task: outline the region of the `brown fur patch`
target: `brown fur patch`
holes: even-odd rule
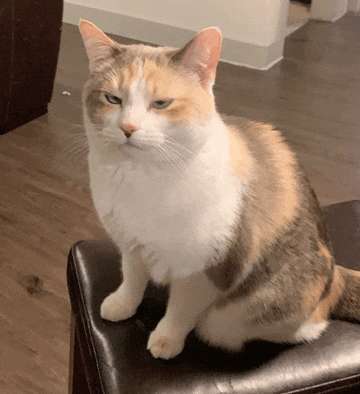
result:
[[[254,265],[253,269],[247,277],[232,291],[224,297],[219,300],[216,306],[221,308],[234,301],[243,297],[247,297],[258,290],[260,286],[264,284],[268,281],[271,276],[271,273],[266,266],[262,265]]]
[[[335,260],[331,253],[329,249],[329,247],[324,245],[322,241],[317,243],[318,251],[317,251],[319,255],[325,258],[326,264],[328,269],[331,274],[328,278],[326,283],[325,284],[322,295],[321,294],[320,300],[326,299],[330,293],[331,291],[334,279],[335,261]]]
[[[335,318],[347,320],[360,322],[360,271],[357,271],[345,268],[341,266],[334,266],[339,273],[342,282],[343,290],[339,300],[337,304],[333,305],[332,316]]]
[[[306,321],[307,322],[315,323],[319,323],[327,320],[329,317],[333,308],[338,302],[344,290],[344,283],[339,271],[336,266],[334,272],[334,277],[332,283],[331,289],[329,295],[320,302],[314,311],[311,315]],[[319,286],[314,293],[318,293],[322,286]],[[315,294],[312,296],[315,297]]]
[[[230,253],[226,259],[207,268],[205,272],[210,281],[219,289],[223,291],[228,290],[234,282],[240,270],[240,265],[236,255]]]
[[[298,208],[297,217],[291,222],[286,230],[281,232],[273,243],[262,250],[263,259],[254,268],[243,282],[239,284],[237,288],[226,295],[218,302],[217,307],[225,307],[228,303],[237,302],[241,299],[249,305],[249,312],[253,316],[249,319],[251,324],[267,324],[282,321],[301,321],[314,311],[320,300],[325,299],[329,294],[326,289],[331,287],[333,272],[333,259],[329,250],[319,238],[317,227],[318,214],[316,208],[316,201],[312,200],[311,195],[306,198],[308,192],[306,184],[299,180],[299,187],[304,187],[304,196]],[[245,236],[252,231],[245,225]],[[239,228],[241,230],[246,222],[242,221]],[[249,261],[243,261],[242,264],[249,264]]]

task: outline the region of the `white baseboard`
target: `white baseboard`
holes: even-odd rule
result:
[[[313,0],[311,4],[311,18],[314,19],[323,21],[334,22],[344,16],[348,10],[347,7],[347,0]]]
[[[192,38],[197,32],[148,20],[127,16],[89,7],[65,2],[64,5],[63,22],[77,25],[80,17],[91,21],[97,25],[106,32],[133,39],[153,44],[165,46],[180,47]],[[279,41],[267,47],[260,46],[224,38],[223,43],[221,60],[233,64],[261,70],[267,70],[282,59],[283,51],[283,42]]]
[[[348,0],[348,11],[355,12],[356,12],[360,11],[360,0]]]

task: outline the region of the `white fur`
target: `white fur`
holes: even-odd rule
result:
[[[232,173],[226,127],[216,113],[204,124],[171,127],[162,116],[144,109],[147,105],[141,82],[136,82],[136,86],[132,87],[126,108],[121,112],[114,111],[108,118],[107,132],[114,134],[113,146],[101,141],[101,133],[94,139],[92,131],[92,126],[87,119],[86,124],[89,134],[90,148],[89,163],[92,195],[96,209],[105,228],[120,247],[133,248],[141,245],[140,253],[150,272],[150,276],[156,281],[163,282],[170,278],[184,277],[203,270],[214,254],[214,248],[220,248],[223,243],[232,233],[232,227],[240,206],[242,191],[242,186],[235,178]],[[178,161],[171,162],[159,159],[155,152],[158,145],[162,145],[167,134],[182,146],[170,145],[171,149],[177,149]],[[140,126],[139,130],[133,135],[134,143],[145,150],[125,146],[126,138],[118,127],[123,118]]]
[[[165,316],[159,323],[154,331],[150,336],[148,343],[148,348],[156,358],[160,357],[166,359],[171,358],[180,353],[183,348],[186,337],[189,332],[194,329],[200,316],[207,308],[219,295],[219,291],[208,279],[204,273],[199,273],[183,279],[172,280],[171,287],[170,296]]]
[[[94,204],[103,225],[122,251],[123,257],[122,269],[124,276],[123,284],[105,299],[101,307],[101,317],[114,321],[126,319],[134,314],[143,296],[147,281],[150,277],[156,282],[171,283],[170,299],[166,314],[149,338],[148,348],[155,357],[172,358],[182,350],[187,334],[194,328],[199,317],[219,293],[214,285],[205,277],[204,270],[212,262],[216,249],[220,251],[233,232],[233,226],[241,208],[243,186],[233,173],[229,151],[229,139],[226,127],[216,112],[205,122],[195,121],[175,126],[168,123],[165,117],[149,109],[149,103],[141,78],[131,85],[129,97],[124,100],[122,109],[117,108],[107,115],[106,123],[102,131],[95,130],[85,112],[84,118],[89,140],[89,158],[90,183]],[[119,127],[122,122],[130,122],[139,128],[131,138],[131,146]]]
[[[255,325],[251,324],[252,316],[252,306],[247,304],[246,299],[229,304],[222,308],[213,308],[197,323],[197,329],[199,336],[212,345],[221,347],[231,350],[239,350],[246,341],[257,339],[281,343],[297,343],[307,341],[311,341],[317,339],[328,326],[328,322],[314,323],[290,321],[283,321],[279,323],[259,324]]]
[[[320,323],[315,323],[307,322],[303,323],[295,333],[294,336],[294,342],[312,341],[319,338],[323,332],[324,331],[325,331],[328,326],[329,322],[328,321],[324,321]]]
[[[133,316],[142,300],[145,289],[149,280],[149,275],[140,257],[136,250],[132,252],[128,252],[124,250],[122,253],[122,271],[124,279],[122,285],[113,293],[106,297],[101,306],[101,314],[102,318],[112,321],[118,321],[127,319],[132,316]]]
[[[235,220],[236,211],[239,207],[240,190],[236,190],[236,184],[228,168],[229,164],[220,148],[222,144],[217,137],[206,146],[206,151],[196,157],[180,175],[167,166],[163,170],[141,160],[140,153],[137,163],[130,160],[118,164],[102,166],[91,151],[89,158],[92,194],[96,208],[105,227],[116,242],[130,246],[141,245],[143,257],[151,272],[153,279],[161,282],[169,273],[173,277],[186,276],[204,269],[205,265],[213,255],[215,246],[220,248],[226,238],[231,236],[231,227]]]

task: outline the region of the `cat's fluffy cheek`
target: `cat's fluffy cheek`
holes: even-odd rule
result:
[[[204,129],[203,125],[195,123],[185,123],[183,124],[173,125],[169,124],[167,135],[178,143],[186,149],[195,154],[202,148],[208,139],[210,133]],[[180,151],[184,154],[183,150]]]

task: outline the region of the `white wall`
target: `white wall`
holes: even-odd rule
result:
[[[281,38],[287,14],[287,0],[158,0],[154,1],[142,0],[65,0],[65,3],[71,3],[104,10],[115,13],[152,21],[196,31],[209,26],[219,26],[225,37],[235,40],[262,46],[267,46]]]
[[[311,7],[311,17],[314,19],[333,22],[341,18],[348,11],[359,11],[360,7],[360,0],[313,0]]]
[[[348,0],[348,9],[349,11],[358,12],[360,9],[360,0]]]
[[[311,18],[315,19],[327,21],[334,21],[344,15],[347,10],[347,0],[313,0],[311,6]]]
[[[200,31],[203,27],[218,26],[222,31],[224,38],[229,40],[228,45],[224,42],[224,53],[226,53],[226,44],[233,53],[236,49],[234,43],[243,43],[245,47],[238,47],[239,51],[248,51],[247,57],[251,57],[251,51],[258,60],[271,63],[281,58],[284,39],[288,7],[288,0],[159,0],[155,1],[145,0],[65,0],[64,21],[72,23],[70,12],[76,6],[85,7],[105,12],[152,22],[194,32]],[[111,28],[106,30],[106,26],[100,26],[106,31],[133,38],[146,40],[146,38],[138,35],[130,37],[125,24],[119,21],[118,32]],[[173,45],[169,38],[169,43],[158,42],[162,45]],[[138,30],[144,29],[144,25],[138,24]],[[268,54],[262,51],[271,46]],[[114,19],[109,14],[107,20]],[[150,43],[152,34],[148,34]]]

